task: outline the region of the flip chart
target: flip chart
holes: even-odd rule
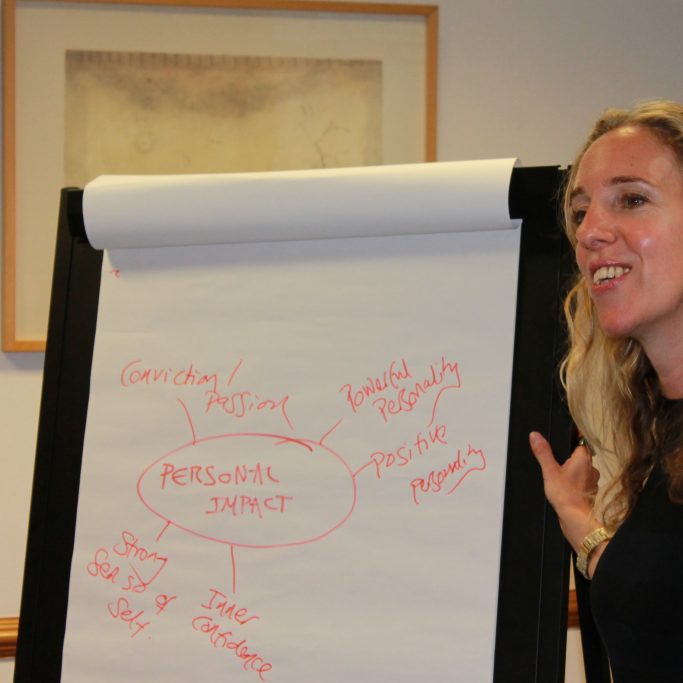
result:
[[[513,161],[471,162],[475,191],[465,163],[348,171],[334,178],[325,172],[266,174],[257,179],[222,177],[101,179],[85,190],[84,217],[91,240],[105,248],[62,667],[64,682],[107,682],[207,680],[346,683],[350,681],[491,681],[492,674],[515,316],[519,231],[506,215],[507,186]]]

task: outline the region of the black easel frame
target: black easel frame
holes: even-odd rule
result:
[[[564,679],[569,554],[556,520],[544,500],[540,472],[528,448],[528,433],[532,428],[546,433],[557,454],[567,456],[571,442],[571,426],[556,378],[563,337],[559,314],[560,292],[568,272],[568,248],[555,219],[555,194],[562,176],[557,167],[514,170],[510,196],[511,216],[523,218],[504,518],[494,673],[494,683],[550,683]],[[65,189],[62,193],[29,530],[14,683],[54,683],[60,679],[83,442],[87,415],[91,365],[97,316],[102,254],[88,245],[82,219],[82,190]]]

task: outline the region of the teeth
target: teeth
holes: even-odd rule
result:
[[[593,274],[593,283],[596,284],[620,277],[631,270],[627,266],[626,268],[619,266],[602,266]]]

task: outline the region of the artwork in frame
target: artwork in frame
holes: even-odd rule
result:
[[[169,173],[240,172],[421,162],[435,160],[438,8],[434,6],[300,0],[87,0],[67,3],[60,0],[5,0],[3,8],[4,79],[3,84],[3,351],[39,351],[44,349],[59,192],[63,186],[81,186],[100,173]]]
[[[71,51],[66,52],[65,175],[66,185],[81,187],[102,173],[220,173],[377,165],[382,163],[381,111],[382,93],[381,62],[377,60],[343,60],[115,52]]]

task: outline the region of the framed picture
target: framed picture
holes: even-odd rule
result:
[[[436,159],[437,6],[300,0],[5,0],[3,7],[3,349],[7,351],[39,351],[44,349],[60,188],[80,186],[102,173],[168,173],[239,172],[423,162]]]

